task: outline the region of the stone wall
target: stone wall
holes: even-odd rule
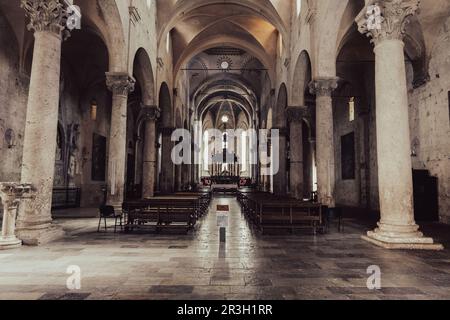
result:
[[[363,64],[339,65],[338,70],[338,76],[342,79],[341,88],[336,91],[333,98],[334,104],[334,136],[335,152],[336,200],[339,205],[355,207],[369,208],[373,210],[379,210],[378,177],[376,135],[376,113],[374,97],[374,64],[361,63]],[[342,162],[341,137],[353,132],[355,136],[355,178],[347,180],[342,178]],[[355,97],[355,120],[350,122],[349,105],[350,97]]]
[[[359,131],[355,120],[350,122],[349,115],[349,98],[343,97],[341,98],[334,98],[334,133],[335,155],[336,167],[335,165],[336,187],[336,201],[341,205],[356,207],[360,206],[360,195],[361,191],[359,185],[359,173],[360,169],[359,164],[360,160],[359,159],[357,150],[359,149],[358,144],[360,137],[363,133]],[[355,179],[343,179],[342,170],[342,157],[341,138],[346,135],[353,132],[355,135]]]
[[[417,89],[409,88],[410,115],[411,131],[411,139],[413,146],[415,145],[417,156],[413,160],[413,165],[414,169],[425,169],[430,171],[431,175],[438,178],[439,202],[439,207],[441,222],[450,223],[450,127],[449,120],[450,62],[450,20],[449,18],[442,28],[436,41],[433,48],[429,49],[431,56],[429,68],[430,81]],[[409,65],[408,72],[408,82],[411,83],[412,75],[412,69]]]
[[[20,181],[24,132],[26,111],[27,97],[29,81],[28,77],[19,72],[19,50],[17,42],[7,21],[0,12],[0,181]],[[10,149],[5,140],[5,133],[8,129],[13,129],[15,140],[14,144]]]
[[[81,143],[81,178],[80,185],[82,190],[81,207],[96,207],[102,202],[103,198],[102,188],[106,181],[96,181],[92,180],[93,139],[94,133],[107,138],[109,143],[109,138],[111,115],[111,95],[106,89],[105,84],[100,84],[96,87],[92,87],[89,91],[85,93],[85,98],[81,99],[82,111],[82,130],[80,139]],[[95,99],[98,105],[97,120],[93,121],[90,114],[90,107],[91,99]],[[106,155],[108,155],[108,143],[107,147]],[[107,167],[107,160],[105,166]]]

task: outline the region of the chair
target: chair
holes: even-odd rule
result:
[[[329,230],[332,219],[333,221],[336,217],[338,220],[338,231],[343,233],[344,229],[343,218],[343,209],[340,207],[336,207],[330,208],[326,206],[324,206],[324,212],[326,212],[326,218],[325,216],[326,224],[326,228],[328,232]]]
[[[104,220],[105,228],[105,232],[107,229],[107,219],[115,219],[114,229],[114,233],[116,233],[118,225],[120,226],[121,230],[123,229],[122,216],[122,214],[116,214],[115,210],[113,206],[109,206],[103,205],[99,207],[99,213],[100,215],[98,227],[98,232],[100,232],[101,222],[103,218]],[[118,224],[118,220],[120,223]]]

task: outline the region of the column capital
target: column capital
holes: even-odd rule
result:
[[[317,96],[331,96],[332,93],[336,88],[337,90],[339,78],[335,77],[321,77],[314,79],[309,85],[309,87],[311,94],[315,94]]]
[[[0,183],[0,197],[4,206],[9,208],[13,207],[17,207],[19,204],[21,199],[27,196],[31,198],[34,191],[33,185],[28,184],[24,184],[12,182],[5,183]]]
[[[300,122],[304,119],[308,119],[311,118],[311,114],[309,108],[304,106],[289,106],[286,111],[287,111],[287,118],[289,122]]]
[[[106,84],[109,90],[115,95],[128,96],[128,94],[134,91],[136,80],[132,77],[127,74],[129,73],[121,72],[106,72]]]
[[[409,18],[415,14],[419,10],[420,0],[370,0],[365,7],[360,13],[355,20],[358,25],[359,32],[372,38],[371,42],[377,45],[384,40],[403,40],[405,32],[405,27],[409,22]]]
[[[160,115],[160,109],[155,105],[147,105],[141,104],[141,116],[143,120],[150,121],[156,121],[159,119]]]
[[[27,26],[28,30],[36,32],[43,31],[48,31],[60,35],[65,28],[65,26],[67,19],[67,12],[64,4],[57,0],[21,0],[20,5],[25,11],[26,15],[30,20]]]

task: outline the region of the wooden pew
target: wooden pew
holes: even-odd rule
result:
[[[319,229],[323,227],[323,208],[321,204],[310,202],[305,202],[287,197],[280,197],[264,192],[239,192],[237,197],[243,211],[247,218],[251,221],[264,233],[265,230],[288,230],[292,232],[296,230],[305,228],[312,229],[315,234]]]
[[[175,196],[186,197],[198,197],[199,203],[198,202],[199,208],[198,212],[199,210],[200,217],[207,213],[212,198],[212,194],[211,190],[206,192],[180,192],[175,194]]]
[[[293,200],[289,201],[285,200],[283,201],[263,201],[259,203],[259,211],[257,215],[258,220],[258,225],[262,232],[265,230],[283,229],[292,231],[293,233],[295,230],[308,228],[313,230],[315,235],[322,224],[322,208],[321,204],[307,203]]]
[[[129,201],[124,203],[123,208],[127,215],[125,230],[129,232],[138,229],[150,229],[159,232],[168,229],[180,229],[187,232],[194,227],[197,221],[206,211],[205,204],[208,200],[208,195],[179,195],[162,196],[136,201]]]

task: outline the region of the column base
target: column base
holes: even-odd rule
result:
[[[20,248],[22,245],[22,241],[18,239],[14,236],[15,237],[10,237],[6,238],[0,237],[0,251],[3,250],[7,250]]]
[[[65,234],[64,230],[59,226],[55,225],[51,223],[44,225],[28,225],[22,226],[16,230],[17,237],[22,240],[23,244],[31,246],[37,246],[44,245],[50,242],[63,238]]]
[[[387,232],[380,229],[376,229],[375,231],[369,231],[366,236],[362,236],[362,239],[380,247],[387,249],[422,250],[435,250],[435,251],[444,249],[443,245],[434,243],[434,241],[432,238],[424,237],[422,233],[417,231],[409,233],[397,233],[393,231]],[[414,226],[413,229],[417,229]]]

